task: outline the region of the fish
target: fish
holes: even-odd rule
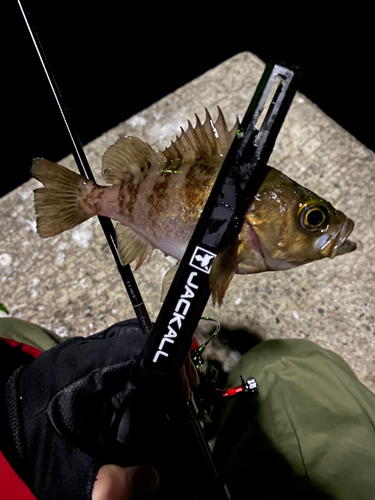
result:
[[[108,185],[100,185],[61,165],[42,158],[33,159],[31,174],[45,186],[35,190],[34,195],[38,234],[43,238],[53,237],[80,224],[94,215],[106,216],[117,222],[115,227],[120,260],[124,266],[134,262],[137,270],[145,261],[149,262],[155,248],[177,260],[167,272],[162,283],[162,301],[166,295],[230,146],[239,128],[238,117],[232,129],[228,128],[222,112],[218,107],[218,116],[215,122],[207,109],[204,123],[196,116],[195,128],[189,120],[186,132],[181,126],[181,133],[165,150],[156,151],[147,143],[134,136],[121,137],[105,151],[102,160],[102,176]],[[267,171],[263,181],[245,214],[239,231],[232,244],[221,250],[212,263],[209,279],[213,301],[220,306],[229,285],[235,274],[252,274],[269,271],[286,270],[325,258],[331,258],[354,251],[357,245],[348,239],[354,228],[354,222],[322,198],[271,166],[266,166]]]

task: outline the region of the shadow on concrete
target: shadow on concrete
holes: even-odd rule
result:
[[[252,348],[259,344],[263,340],[260,334],[253,330],[240,327],[232,327],[223,325],[219,334],[219,338],[222,344],[229,347],[232,350],[236,350],[242,355],[249,351]]]

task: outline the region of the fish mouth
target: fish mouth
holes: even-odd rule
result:
[[[346,219],[346,220],[341,229],[335,241],[330,257],[332,259],[336,256],[346,254],[356,250],[358,244],[348,239],[354,228],[354,222],[350,219]]]

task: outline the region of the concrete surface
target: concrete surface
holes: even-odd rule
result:
[[[298,93],[288,115],[269,163],[328,200],[354,220],[356,225],[352,238],[358,243],[358,251],[332,260],[324,260],[284,272],[235,277],[220,310],[209,304],[205,312],[231,328],[244,329],[249,337],[254,333],[262,339],[288,337],[307,338],[342,355],[364,383],[375,392],[375,234],[373,218],[375,211],[375,155],[334,122],[304,96]],[[31,180],[0,199],[0,280],[1,284],[0,301],[6,305],[11,316],[26,319],[49,328],[63,336],[88,335],[134,315],[97,220],[93,219],[57,237],[43,241],[36,232],[32,190],[40,185],[36,180]],[[233,124],[237,114],[242,118],[265,65],[251,53],[241,53],[225,62],[109,131],[86,146],[85,150],[97,181],[101,180],[100,173],[101,158],[106,148],[122,135],[137,135],[154,147],[163,149],[187,123],[188,118],[195,124],[194,112],[203,118],[206,106],[216,118],[216,106],[220,104],[229,125]],[[135,276],[152,319],[158,315],[161,279],[171,263],[159,252],[155,252],[150,264],[140,267]],[[238,358],[239,353],[218,341],[211,349],[211,356],[219,358],[228,370]],[[71,156],[60,162],[72,168],[76,168]]]

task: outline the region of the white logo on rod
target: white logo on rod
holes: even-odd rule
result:
[[[213,259],[217,256],[213,253],[201,247],[197,246],[195,249],[191,259],[189,263],[190,266],[203,272],[208,274],[210,273]]]

